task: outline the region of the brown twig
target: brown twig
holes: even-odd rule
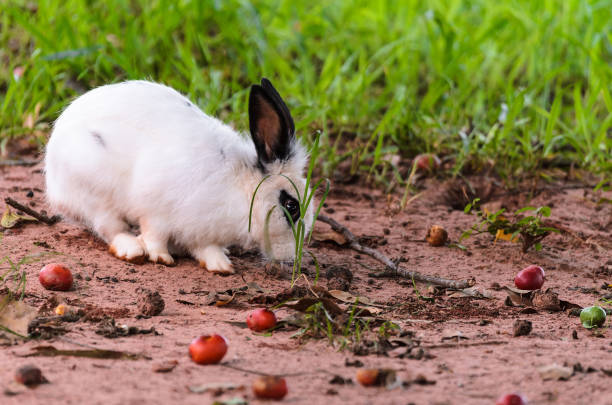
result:
[[[447,279],[426,275],[413,271],[409,271],[400,267],[386,256],[380,252],[376,250],[360,244],[350,230],[333,219],[321,214],[316,218],[322,222],[329,224],[333,230],[342,234],[349,244],[349,247],[359,252],[369,255],[382,263],[387,267],[386,271],[378,275],[383,277],[395,276],[399,276],[417,281],[429,283],[449,288],[462,289],[472,286],[474,284],[473,280],[463,280],[459,281]]]
[[[493,345],[498,345],[510,343],[507,341],[495,340],[493,341],[485,341],[465,343],[446,343],[430,345],[420,346],[425,349],[449,348],[458,348],[474,346]]]
[[[41,162],[42,160],[38,159],[40,160],[0,160],[0,166],[33,166]]]
[[[8,205],[12,206],[16,209],[25,213],[48,225],[52,225],[60,221],[61,217],[56,215],[50,218],[46,215],[38,212],[28,207],[21,204],[15,200],[7,196],[4,201]]]

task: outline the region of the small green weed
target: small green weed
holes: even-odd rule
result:
[[[432,303],[435,302],[435,298],[431,297],[422,296],[416,285],[414,278],[413,276],[412,281],[413,289],[418,299]]]
[[[293,263],[291,283],[292,288],[301,274],[301,265],[305,251],[304,246],[306,239],[306,230],[305,215],[310,205],[317,190],[325,183],[325,188],[319,202],[314,214],[311,229],[314,225],[329,192],[330,186],[329,180],[325,179],[321,179],[316,182],[312,188],[314,168],[320,152],[319,145],[320,133],[314,139],[310,152],[310,161],[306,177],[305,192],[302,194],[297,186],[291,179],[284,175],[279,174],[288,180],[294,189],[300,206],[300,217],[294,222],[290,214],[284,207],[280,207],[289,219],[295,243],[295,258]],[[270,209],[267,215],[264,227],[264,242],[267,252],[271,251],[270,246],[269,234],[267,230],[270,216],[275,206]],[[263,182],[271,176],[267,176],[263,178],[254,191],[251,200],[249,216],[249,232],[251,227],[252,214],[255,197],[259,188]],[[315,262],[316,269],[315,284],[318,279],[319,269],[318,262],[312,253],[308,252]]]
[[[542,217],[549,217],[551,213],[551,208],[547,206],[537,207],[527,206],[516,211],[511,219],[504,215],[506,209],[501,209],[494,213],[490,213],[483,209],[480,209],[479,204],[480,199],[477,198],[465,207],[464,211],[467,215],[473,213],[481,220],[476,223],[468,230],[464,231],[460,238],[460,241],[469,237],[473,234],[489,233],[493,235],[498,239],[502,239],[514,241],[518,238],[521,243],[523,252],[527,252],[532,245],[537,251],[542,249],[541,241],[552,232],[559,232],[557,228],[543,226]],[[521,214],[530,211],[534,211],[534,215],[522,217]]]
[[[0,277],[0,286],[8,288],[8,300],[11,300],[18,296],[18,300],[22,300],[25,294],[26,280],[26,272],[20,267],[24,264],[30,262],[30,257],[26,256],[16,262],[11,260],[7,255],[0,260],[0,265],[5,263],[9,266],[3,268],[4,272]]]
[[[387,339],[396,332],[399,331],[400,327],[396,324],[394,322],[386,320],[378,329],[378,334],[381,338],[386,339]]]
[[[359,307],[358,302],[355,302],[346,313],[341,314],[334,316],[327,310],[322,302],[317,302],[306,309],[305,314],[302,319],[302,328],[292,337],[308,337],[316,339],[325,338],[328,340],[329,344],[341,350],[355,350],[359,348],[361,344],[365,342],[379,345],[381,340],[385,340],[399,331],[399,326],[391,321],[385,321],[381,324],[376,329],[372,329],[372,319],[367,317],[362,316],[363,310]]]

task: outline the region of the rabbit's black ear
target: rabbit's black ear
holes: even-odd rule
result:
[[[270,163],[277,160],[285,160],[290,157],[295,136],[294,122],[286,105],[269,80],[263,77],[261,85],[252,85],[249,100],[249,122],[251,135],[257,151],[258,158],[261,164]]]

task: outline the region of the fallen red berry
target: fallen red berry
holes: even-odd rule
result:
[[[545,273],[541,267],[534,265],[530,265],[519,272],[515,277],[514,282],[517,288],[524,290],[536,290],[541,288],[544,282]]]
[[[430,171],[434,171],[440,168],[441,162],[439,158],[434,154],[419,154],[414,159],[414,163],[417,169]]]
[[[496,401],[495,405],[527,405],[527,401],[525,398],[518,394],[506,394],[501,397]]]
[[[51,263],[42,268],[39,274],[39,280],[41,284],[45,289],[55,291],[67,291],[71,289],[73,282],[73,277],[69,269],[64,264]]]
[[[448,234],[446,230],[441,226],[437,225],[434,225],[430,227],[426,236],[426,241],[432,246],[437,247],[445,245],[448,240]]]
[[[49,381],[43,376],[41,371],[38,367],[31,365],[26,365],[21,367],[16,371],[15,376],[15,381],[21,384],[28,386],[33,386],[45,383]]]
[[[228,346],[225,338],[217,334],[211,335],[203,335],[193,340],[189,346],[189,353],[193,361],[198,364],[214,364],[219,363],[226,353],[228,348]]]
[[[250,329],[254,331],[259,332],[269,329],[275,326],[277,321],[274,313],[266,308],[260,308],[255,310],[249,314],[246,321],[247,325]]]
[[[273,376],[262,376],[255,379],[252,386],[253,391],[256,397],[264,399],[274,399],[279,400],[286,396],[288,391],[286,382],[284,378]]]
[[[358,369],[356,373],[356,379],[360,384],[364,386],[368,386],[379,385],[380,381],[379,377],[380,371],[377,369]]]

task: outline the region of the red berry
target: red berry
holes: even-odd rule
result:
[[[254,393],[256,397],[264,399],[274,399],[279,400],[286,396],[288,391],[286,382],[284,378],[272,376],[260,376],[254,380],[252,387]]]
[[[518,394],[506,394],[501,397],[496,401],[495,405],[527,405],[527,400],[522,396]]]
[[[275,326],[277,321],[274,313],[266,308],[260,308],[255,310],[249,314],[246,321],[247,325],[250,329],[254,331],[259,332],[269,329]]]
[[[434,225],[430,227],[426,236],[426,241],[432,246],[437,247],[445,245],[448,240],[448,234],[446,230],[441,226],[437,225]]]
[[[31,365],[26,365],[21,367],[16,371],[15,376],[15,381],[21,384],[28,386],[33,386],[45,383],[49,381],[43,376],[41,371],[38,367]]]
[[[515,277],[514,282],[517,288],[524,290],[536,290],[541,288],[544,282],[544,277],[545,275],[543,270],[541,267],[534,265],[530,265],[519,272]]]
[[[193,340],[189,346],[189,353],[193,361],[198,364],[214,364],[219,363],[226,353],[228,348],[226,340],[223,336],[216,334],[211,335],[203,335]]]
[[[356,373],[356,379],[360,384],[364,386],[368,386],[379,385],[380,381],[379,377],[380,371],[377,369],[358,369]]]
[[[71,289],[73,281],[73,277],[69,269],[64,264],[51,263],[43,267],[39,274],[39,281],[44,288],[55,291],[67,291]]]
[[[414,159],[414,163],[417,169],[419,170],[434,171],[440,168],[441,162],[439,158],[434,154],[419,154]]]

